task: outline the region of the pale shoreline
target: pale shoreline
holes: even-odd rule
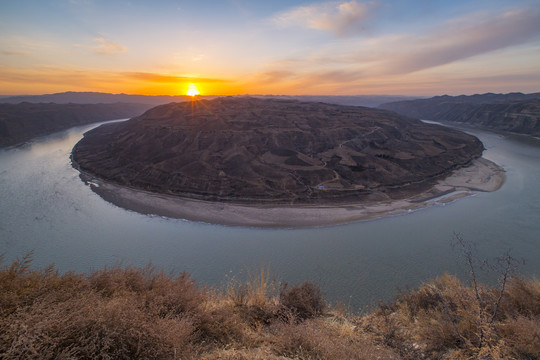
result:
[[[439,181],[427,191],[408,199],[354,204],[311,205],[272,205],[256,204],[250,205],[198,200],[163,194],[154,193],[117,185],[98,179],[89,180],[93,190],[106,200],[120,207],[142,213],[221,225],[270,228],[298,228],[328,226],[407,213],[416,210],[439,204],[447,203],[459,198],[471,195],[478,191],[488,192],[498,190],[506,180],[504,170],[496,164],[484,158],[480,158],[473,161],[470,166],[456,170],[448,177]]]

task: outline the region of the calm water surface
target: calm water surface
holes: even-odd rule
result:
[[[221,226],[143,215],[119,208],[103,200],[79,179],[78,172],[71,167],[69,156],[73,146],[92,125],[73,129],[36,140],[23,146],[0,150],[0,253],[4,253],[4,262],[8,263],[32,249],[35,267],[41,267],[54,263],[59,270],[84,272],[115,264],[143,266],[150,263],[167,271],[178,273],[187,270],[197,282],[224,285],[232,275],[241,279],[263,267],[270,269],[277,280],[293,283],[309,280],[319,283],[331,301],[340,300],[358,309],[392,298],[398,287],[415,286],[430,278],[449,272],[466,279],[467,272],[450,245],[454,232],[460,233],[467,239],[474,241],[482,258],[492,258],[511,248],[512,256],[525,260],[519,271],[530,276],[538,276],[540,272],[540,147],[540,141],[516,136],[505,136],[477,130],[468,130],[483,141],[487,149],[483,155],[507,170],[507,181],[501,189],[492,193],[483,193],[448,204],[429,208],[405,215],[338,226],[310,229],[262,229]]]

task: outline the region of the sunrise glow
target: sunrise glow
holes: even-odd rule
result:
[[[186,92],[187,95],[193,97],[201,94],[200,93],[200,92],[195,84],[191,83],[188,85],[188,89]]]
[[[176,95],[181,87],[181,94],[193,96],[253,94],[312,95],[347,95],[378,94],[411,95],[470,94],[488,92],[540,92],[540,2],[532,0],[457,0],[450,2],[425,2],[389,0],[367,0],[247,2],[209,0],[211,5],[195,2],[182,2],[182,7],[172,0],[156,2],[112,2],[89,0],[29,1],[4,1],[0,15],[2,34],[0,42],[0,95],[39,94],[69,91],[86,91],[154,95]],[[214,10],[210,14],[206,9],[208,5]]]

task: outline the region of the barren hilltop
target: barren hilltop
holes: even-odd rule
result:
[[[91,131],[75,146],[72,154],[74,162],[82,170],[104,180],[141,189],[199,199],[250,203],[254,202],[297,203],[317,201],[341,202],[409,197],[432,185],[431,181],[446,176],[456,169],[467,165],[482,154],[483,144],[476,138],[464,133],[378,109],[272,99],[238,98],[217,98],[219,99],[167,104],[156,107],[127,122],[106,125]]]

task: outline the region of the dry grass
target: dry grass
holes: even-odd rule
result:
[[[108,268],[86,275],[70,273],[60,274],[51,267],[43,270],[33,270],[30,266],[30,256],[0,268],[0,359],[205,359],[209,360],[282,359],[540,359],[540,282],[519,278],[511,279],[502,297],[497,289],[479,286],[480,303],[476,297],[475,291],[452,276],[446,275],[425,284],[418,289],[402,293],[392,302],[367,315],[360,317],[327,309],[319,288],[311,283],[279,288],[263,269],[246,283],[234,283],[225,291],[200,287],[186,274],[168,276],[151,268]],[[500,297],[500,305],[492,322],[489,314]]]

